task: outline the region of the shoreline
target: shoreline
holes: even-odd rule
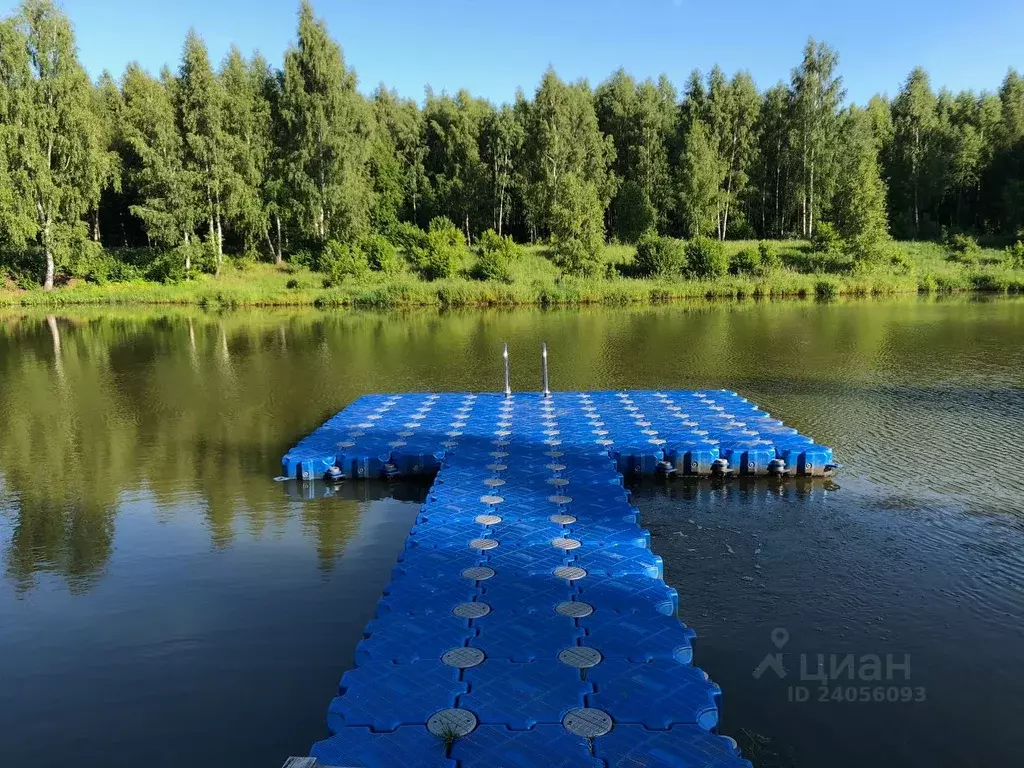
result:
[[[839,277],[828,275],[794,275],[784,283],[738,279],[711,282],[689,281],[664,282],[647,279],[623,279],[605,282],[568,280],[560,283],[529,286],[456,279],[429,283],[397,283],[336,288],[265,291],[216,285],[208,281],[175,285],[127,283],[56,288],[53,292],[0,290],[0,309],[60,308],[74,306],[169,306],[217,309],[266,308],[360,309],[369,310],[412,309],[456,309],[648,306],[690,302],[799,301],[918,295],[961,295],[998,296],[1024,293],[1024,274],[999,275],[981,274],[960,284],[929,284],[914,278],[901,279],[890,276]]]
[[[324,310],[345,308],[375,310],[427,308],[439,309],[513,307],[650,306],[687,301],[800,300],[851,297],[970,293],[999,294],[1024,293],[1024,270],[1008,262],[1002,252],[984,248],[972,264],[953,262],[937,243],[897,243],[902,263],[861,270],[810,268],[815,256],[804,243],[773,241],[784,257],[784,266],[757,274],[735,272],[708,279],[633,276],[635,248],[606,244],[603,260],[609,277],[562,276],[542,246],[528,246],[514,264],[507,281],[475,279],[477,256],[467,248],[459,272],[452,277],[431,281],[419,277],[407,263],[396,273],[369,272],[360,279],[348,279],[336,285],[325,284],[326,275],[289,262],[280,265],[227,259],[219,276],[196,272],[191,279],[168,283],[140,280],[125,282],[95,282],[77,279],[48,293],[37,287],[21,288],[0,283],[0,308],[133,305],[144,306],[195,306],[215,309],[257,307],[310,307]],[[731,260],[742,251],[758,247],[753,241],[729,241],[725,247]]]

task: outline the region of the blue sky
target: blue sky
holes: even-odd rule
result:
[[[425,84],[451,93],[462,87],[497,102],[511,100],[518,85],[530,94],[549,64],[568,80],[586,76],[594,85],[622,65],[638,78],[666,73],[680,89],[691,68],[707,70],[717,62],[728,72],[747,68],[762,89],[788,77],[809,34],[837,47],[849,99],[862,103],[875,92],[894,94],[910,69],[919,64],[929,71],[936,86],[995,90],[1010,65],[1024,71],[1024,3],[1020,0],[834,0],[736,0],[720,3],[691,0],[476,0],[319,0],[314,6],[358,73],[361,88],[368,92],[382,81],[406,96],[421,98]],[[132,59],[155,72],[165,63],[177,68],[185,33],[193,25],[204,38],[216,63],[234,41],[246,54],[258,49],[276,66],[295,33],[298,0],[62,0],[75,26],[82,61],[95,78],[105,67],[118,76]],[[0,7],[7,11],[16,4],[0,0]]]

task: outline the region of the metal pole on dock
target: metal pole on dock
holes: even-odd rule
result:
[[[548,355],[546,343],[542,343],[542,375],[543,397],[550,397],[548,371]]]
[[[505,343],[503,348],[504,370],[505,383],[504,396],[507,398],[511,397],[510,378],[510,369],[508,349],[507,343]]]

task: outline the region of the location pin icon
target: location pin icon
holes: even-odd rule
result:
[[[784,628],[776,628],[772,630],[770,637],[772,642],[777,649],[781,650],[785,646],[789,639],[789,632]]]

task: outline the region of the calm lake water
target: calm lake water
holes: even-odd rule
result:
[[[510,344],[515,389],[538,388],[540,341],[550,344],[553,388],[727,388],[737,390],[801,431],[833,447],[844,468],[833,481],[785,484],[646,483],[634,497],[680,600],[680,615],[699,635],[695,661],[724,687],[723,732],[737,736],[761,766],[984,766],[1021,764],[1018,730],[1024,711],[1024,301],[915,298],[893,302],[739,304],[645,309],[392,314],[243,312],[219,315],[175,310],[110,310],[0,317],[0,766],[276,766],[323,735],[325,710],[384,585],[425,490],[419,486],[348,485],[334,497],[306,500],[273,480],[285,449],[358,395],[374,391],[498,389],[501,342]],[[910,662],[892,681],[830,680],[822,702],[819,681],[801,680],[801,662],[815,676],[819,653],[827,665],[848,655]],[[845,701],[848,687],[913,688],[911,701]],[[787,677],[753,671],[774,653],[781,653]]]

